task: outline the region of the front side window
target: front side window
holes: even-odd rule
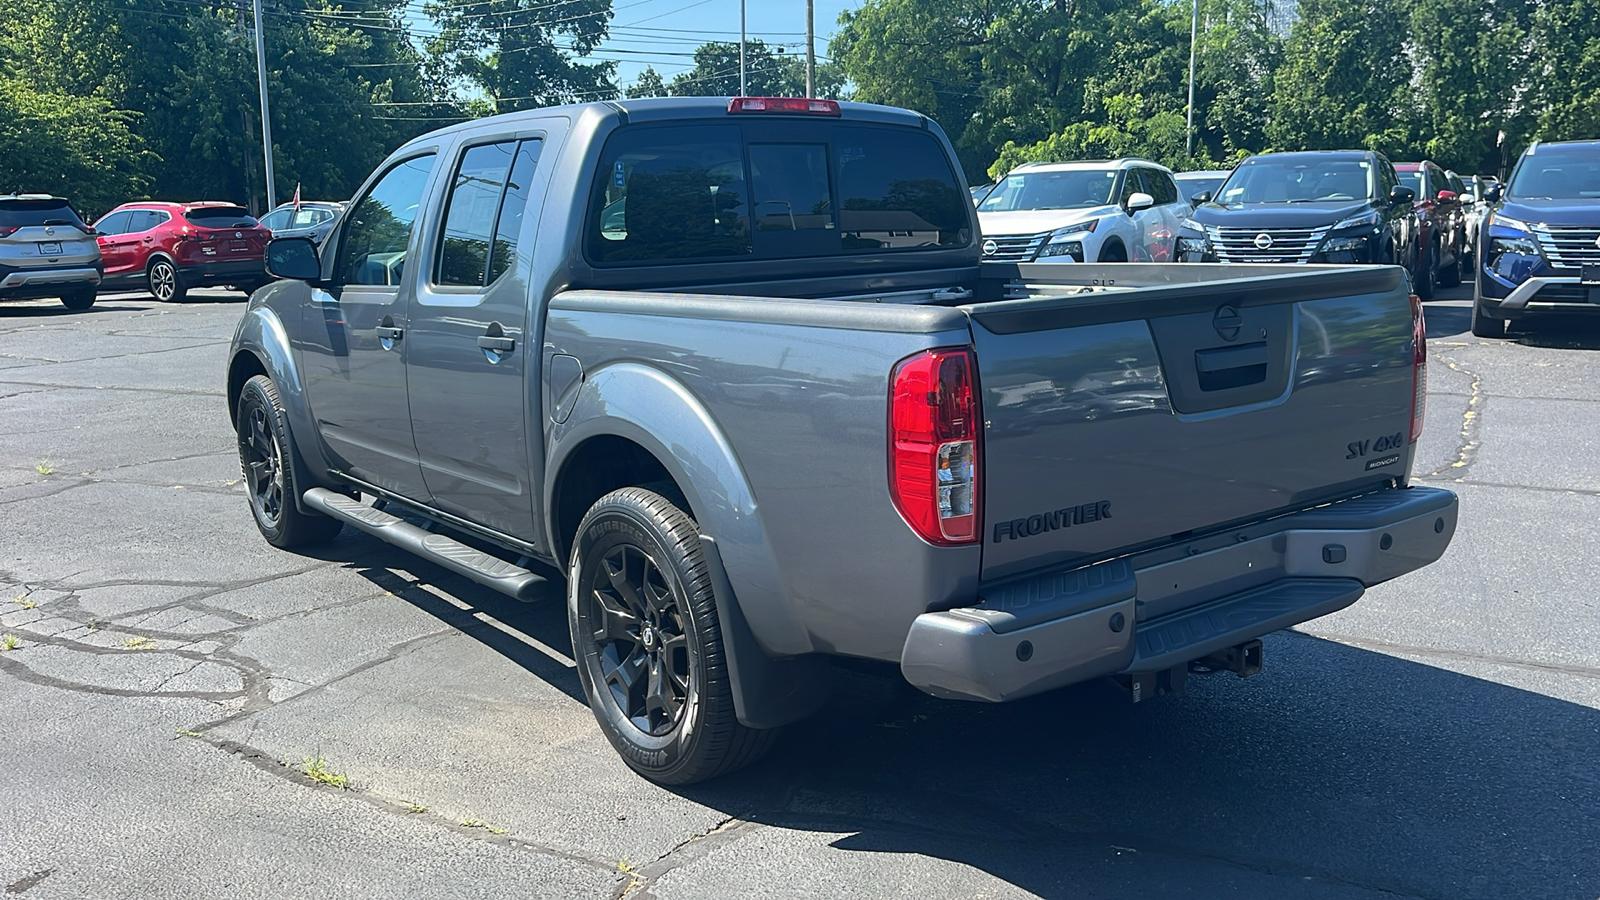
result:
[[[386,172],[365,196],[353,207],[340,249],[340,263],[336,269],[336,282],[347,285],[397,285],[402,273],[414,224],[436,158],[430,154],[401,162]]]
[[[280,208],[260,218],[259,223],[270,230],[274,231],[285,230],[288,226],[289,218],[293,211],[287,208]]]
[[[104,235],[115,235],[127,233],[131,212],[126,209],[108,214],[96,223],[95,230]]]

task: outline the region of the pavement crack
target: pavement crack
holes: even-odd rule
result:
[[[651,890],[660,879],[675,869],[704,857],[724,845],[735,842],[752,833],[768,827],[764,824],[729,815],[707,830],[690,836],[650,862],[623,872],[629,879],[620,885],[612,898],[634,897],[642,900],[652,897]]]
[[[1449,472],[1456,481],[1462,481],[1476,458],[1481,444],[1480,434],[1482,417],[1485,410],[1485,397],[1482,386],[1482,376],[1441,353],[1436,358],[1453,371],[1466,375],[1471,379],[1467,408],[1462,417],[1455,459],[1436,470],[1426,473],[1424,477],[1440,477]]]

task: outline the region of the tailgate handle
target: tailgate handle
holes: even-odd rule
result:
[[[1195,362],[1201,391],[1222,390],[1258,384],[1266,379],[1269,356],[1268,346],[1266,341],[1237,346],[1195,351]]]

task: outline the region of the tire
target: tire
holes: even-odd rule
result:
[[[242,471],[252,514],[259,531],[271,545],[283,549],[331,540],[343,527],[338,520],[300,510],[295,500],[299,495],[293,462],[295,450],[279,395],[271,379],[264,375],[256,375],[242,386],[237,406],[236,432]]]
[[[630,486],[604,495],[584,516],[575,538],[569,567],[568,614],[580,681],[600,728],[627,765],[645,778],[664,784],[683,785],[711,779],[751,763],[769,748],[778,731],[750,729],[737,721],[710,578],[702,555],[696,523],[671,499],[648,488]]]
[[[65,294],[60,298],[65,307],[70,310],[79,311],[90,309],[95,303],[97,296],[97,289],[92,287],[72,291]]]
[[[181,275],[170,260],[158,257],[149,264],[146,281],[149,293],[161,302],[180,302],[186,297],[187,289],[183,282]]]
[[[1438,286],[1448,288],[1458,286],[1462,281],[1462,250],[1458,248],[1451,265],[1448,269],[1441,270],[1437,282]]]
[[[1431,254],[1419,249],[1416,269],[1413,280],[1413,289],[1419,298],[1423,300],[1430,300],[1434,298],[1436,291],[1435,276]]]
[[[1098,262],[1128,262],[1128,256],[1126,248],[1121,242],[1117,241],[1108,244],[1102,248],[1098,256]]]
[[[1504,318],[1490,318],[1484,310],[1481,299],[1475,299],[1471,310],[1470,331],[1475,336],[1485,338],[1504,338],[1508,335]]]

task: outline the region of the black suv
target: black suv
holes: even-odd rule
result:
[[[1370,151],[1315,151],[1261,154],[1243,161],[1213,195],[1205,196],[1179,230],[1178,257],[1183,262],[1395,264],[1404,266],[1418,284],[1417,221],[1414,190],[1401,184],[1393,165],[1381,154]]]

